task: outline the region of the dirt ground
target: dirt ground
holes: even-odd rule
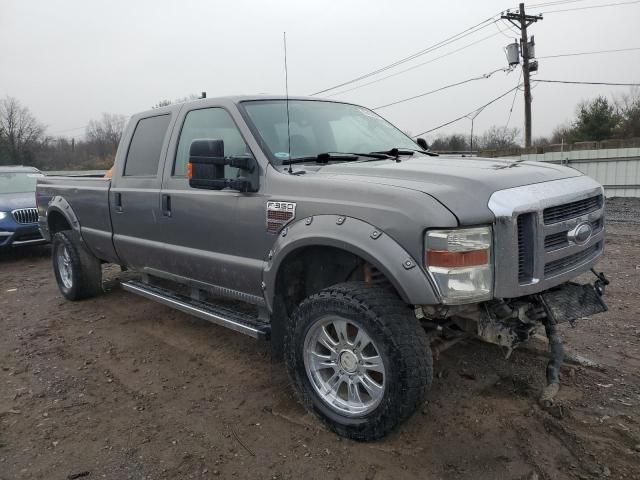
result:
[[[97,298],[76,303],[65,301],[55,285],[47,247],[19,250],[0,256],[0,479],[182,479],[225,478],[288,479],[553,479],[640,478],[640,203],[634,203],[634,215],[609,214],[606,254],[599,266],[612,279],[606,295],[609,312],[561,330],[568,348],[600,364],[596,367],[563,366],[560,397],[566,415],[560,419],[539,408],[536,402],[544,380],[543,344],[516,351],[508,361],[498,348],[469,340],[442,353],[435,364],[435,380],[427,403],[397,431],[380,442],[362,444],[342,439],[324,429],[292,400],[282,365],[271,363],[268,345],[127,293],[117,287],[117,270],[109,269],[109,292]]]

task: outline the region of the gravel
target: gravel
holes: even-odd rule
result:
[[[606,212],[605,214],[607,222],[614,222],[636,224],[640,224],[640,198],[624,197],[615,197],[606,199]]]

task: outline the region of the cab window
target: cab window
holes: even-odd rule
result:
[[[127,154],[123,176],[157,176],[159,163],[163,145],[166,134],[170,121],[170,115],[160,115],[139,120],[136,126]]]
[[[221,108],[207,108],[189,111],[186,115],[180,135],[172,175],[180,177],[186,175],[190,146],[193,140],[201,139],[223,140],[225,156],[238,156],[250,153],[248,148],[232,118],[227,111]],[[234,178],[238,177],[238,168],[225,166],[225,178]]]

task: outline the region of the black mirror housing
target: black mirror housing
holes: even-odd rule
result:
[[[417,137],[416,142],[420,147],[421,149],[426,151],[429,149],[429,145],[428,144],[424,138],[418,138]]]
[[[227,188],[244,192],[257,190],[250,179],[243,176],[231,179],[225,178],[225,165],[231,166],[252,174],[256,169],[256,160],[250,155],[231,157],[224,156],[224,141],[216,139],[197,139],[192,141],[189,154],[189,162],[187,170],[187,176],[189,180],[189,185],[193,188],[220,190]]]

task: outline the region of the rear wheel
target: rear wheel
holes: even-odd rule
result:
[[[295,388],[306,408],[317,415],[336,433],[353,439],[367,441],[382,437],[412,414],[422,403],[432,379],[432,359],[425,332],[410,310],[389,287],[369,285],[363,282],[351,282],[330,287],[304,300],[294,313],[285,338],[285,353],[288,370]]]
[[[54,273],[61,293],[69,300],[78,300],[95,296],[102,292],[102,274],[100,261],[83,246],[77,233],[72,231],[63,231],[55,234],[52,243],[52,256]]]

